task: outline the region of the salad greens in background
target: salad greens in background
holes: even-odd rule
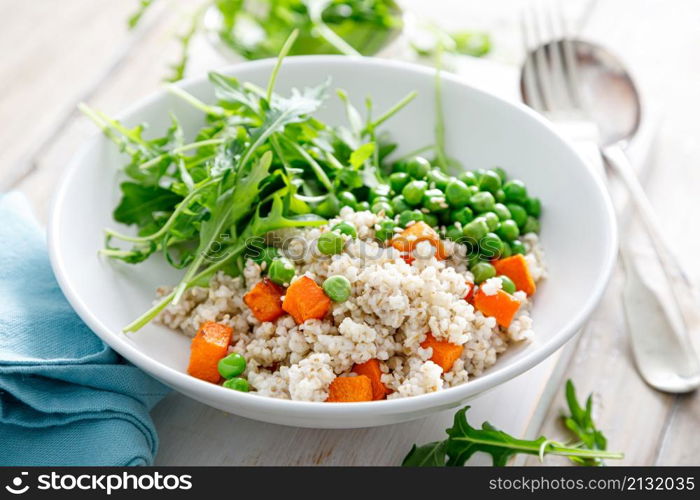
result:
[[[570,414],[562,416],[563,423],[577,441],[567,444],[554,441],[542,436],[534,440],[516,439],[485,421],[481,429],[473,428],[467,421],[466,414],[470,407],[465,407],[455,414],[453,427],[446,430],[448,438],[443,441],[432,442],[422,446],[414,446],[404,459],[402,466],[412,467],[463,466],[470,457],[479,451],[491,455],[493,466],[505,466],[510,458],[517,454],[526,454],[539,456],[542,461],[545,455],[556,455],[566,457],[576,465],[593,466],[602,466],[605,459],[623,459],[623,454],[606,451],[607,442],[601,431],[597,429],[592,418],[592,396],[588,397],[584,409],[578,402],[572,380],[566,382],[566,401]]]
[[[298,30],[298,38],[289,55],[334,54],[371,56],[378,52],[399,35],[404,26],[402,8],[393,0],[202,0],[191,13],[186,27],[178,37],[181,47],[180,57],[171,67],[172,73],[167,80],[176,81],[182,78],[187,66],[191,41],[195,35],[214,29],[219,43],[246,59],[276,57],[292,31]],[[433,24],[423,23],[414,35],[409,36],[409,45],[421,56],[434,57],[439,50],[456,54],[464,54],[479,57],[490,52],[490,39],[487,33],[471,31],[448,32]],[[127,21],[130,28],[137,26],[146,12],[157,0],[140,0],[136,10]],[[217,20],[215,28],[205,25],[206,13],[214,13]]]

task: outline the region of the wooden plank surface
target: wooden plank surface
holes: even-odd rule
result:
[[[16,1],[0,0],[3,28],[0,32],[0,88],[0,121],[0,189],[17,188],[29,195],[41,219],[45,219],[48,201],[64,165],[86,137],[94,131],[73,109],[81,98],[112,114],[158,87],[169,63],[176,57],[178,50],[169,37],[181,28],[183,1],[173,1],[171,9],[160,8],[148,16],[141,32],[129,35],[122,22],[136,2],[110,2],[106,0],[64,0],[59,10],[51,0]],[[700,182],[700,150],[696,120],[700,107],[696,88],[700,77],[700,33],[697,29],[700,8],[695,0],[675,0],[672,8],[663,0],[566,1],[567,16],[584,27],[584,35],[612,47],[622,54],[642,81],[646,99],[664,113],[655,162],[647,184],[670,241],[695,280],[700,280],[700,266],[693,263],[700,247],[700,230],[695,223],[700,207],[696,192]],[[622,275],[617,274],[600,309],[586,329],[569,362],[558,374],[551,388],[537,390],[546,396],[534,402],[523,422],[530,422],[529,434],[562,435],[557,419],[562,406],[560,380],[572,376],[582,394],[594,391],[600,404],[597,418],[609,439],[610,447],[626,452],[626,464],[698,464],[700,441],[695,430],[700,422],[700,396],[671,397],[652,391],[638,378],[631,359],[619,297]],[[215,463],[304,464],[396,464],[412,443],[439,438],[450,419],[449,413],[391,427],[350,431],[315,431],[273,426],[260,433],[259,424],[217,412],[181,396],[171,395],[154,412],[162,437],[161,464]],[[419,14],[448,20],[451,27],[488,27],[495,33],[496,59],[512,63],[518,60],[517,12],[520,1],[484,2],[453,0],[426,3],[413,0],[405,3],[419,10]],[[192,67],[198,72],[222,61],[199,39]],[[251,436],[240,449],[238,440],[222,448],[219,429]],[[478,415],[499,424],[499,415]],[[200,422],[201,432],[190,431]],[[535,414],[545,422],[541,429]],[[217,448],[215,457],[206,452]]]

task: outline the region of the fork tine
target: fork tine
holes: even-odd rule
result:
[[[561,43],[563,51],[564,70],[564,74],[568,91],[574,105],[578,109],[582,108],[583,103],[581,98],[579,85],[577,57],[568,24],[564,17],[560,6],[557,6],[555,14],[562,31]]]
[[[537,76],[535,68],[536,63],[534,59],[534,54],[531,53],[531,47],[537,46],[531,39],[531,35],[528,26],[527,11],[523,10],[520,14],[520,28],[525,57],[523,74],[524,82],[524,90],[527,94],[526,100],[532,108],[540,112],[544,111],[544,105],[541,97],[540,82]]]
[[[545,110],[550,111],[555,110],[554,99],[551,83],[551,69],[547,58],[543,29],[538,13],[538,9],[532,9],[531,14],[533,37],[535,42],[534,49],[533,58],[535,62],[535,72],[538,82]]]
[[[563,37],[563,29],[560,23],[560,18],[554,11],[559,11],[557,2],[552,8],[552,2],[548,1],[545,5],[544,13],[545,21],[549,29],[549,35],[547,38],[547,46],[549,50],[550,69],[551,67],[550,80],[552,83],[552,93],[557,100],[555,102],[558,108],[563,109],[574,108],[574,103],[569,91],[568,72],[564,62],[564,56],[561,41]]]

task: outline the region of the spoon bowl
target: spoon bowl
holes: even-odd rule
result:
[[[633,249],[623,238],[620,247],[627,272],[623,298],[634,358],[641,376],[649,385],[663,392],[682,393],[694,390],[700,386],[700,363],[694,349],[691,336],[700,334],[697,306],[687,297],[697,297],[698,293],[674,258],[663,235],[653,207],[647,197],[625,152],[626,147],[639,130],[642,114],[642,103],[632,77],[618,58],[605,48],[589,42],[555,37],[551,41],[537,45],[528,53],[521,74],[520,86],[524,102],[561,124],[573,121],[595,130],[587,138],[596,140],[605,162],[622,180],[646,230],[665,278],[665,284],[648,287],[640,277],[644,272]],[[670,308],[663,307],[670,297]]]

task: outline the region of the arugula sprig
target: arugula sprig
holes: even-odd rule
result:
[[[314,226],[323,224],[339,210],[338,192],[350,189],[362,189],[381,181],[381,164],[394,146],[381,137],[376,130],[413,99],[413,92],[373,120],[370,114],[363,119],[346,97],[345,102],[351,121],[350,129],[330,126],[312,117],[326,99],[328,82],[282,96],[274,92],[275,83],[282,61],[292,46],[297,35],[293,32],[279,56],[265,89],[213,72],[209,76],[219,102],[213,105],[205,103],[178,86],[168,86],[169,92],[205,114],[206,124],[191,142],[187,142],[177,117],[173,116],[171,125],[162,137],[146,139],[145,126],[127,127],[122,123],[84,105],[80,107],[130,159],[124,170],[127,179],[121,185],[121,200],[113,215],[117,222],[138,227],[136,236],[107,228],[103,256],[138,264],[160,251],[175,268],[186,270],[171,294],[124,329],[133,332],[150,321],[170,303],[177,303],[192,286],[206,286],[215,272],[222,270],[233,276],[239,274],[246,255],[251,253],[252,242],[264,237],[267,232],[287,227]]]
[[[467,422],[466,413],[470,407],[465,407],[456,413],[453,426],[446,431],[449,437],[445,440],[433,442],[419,447],[414,445],[403,461],[403,466],[433,467],[438,466],[463,466],[476,452],[483,452],[491,455],[493,466],[505,466],[510,458],[518,453],[539,456],[542,461],[545,455],[565,456],[577,465],[602,465],[602,459],[623,459],[623,454],[605,451],[606,441],[602,434],[596,429],[591,417],[591,398],[589,397],[585,411],[580,407],[576,399],[572,381],[567,381],[566,388],[567,403],[572,413],[566,420],[567,425],[581,441],[573,444],[566,444],[551,440],[542,436],[534,440],[518,439],[496,428],[486,421],[480,429],[474,428]]]

